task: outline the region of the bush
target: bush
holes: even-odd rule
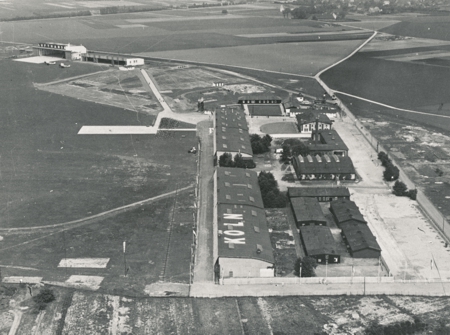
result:
[[[402,196],[406,195],[407,191],[407,185],[402,182],[398,180],[397,180],[394,185],[393,189],[393,193],[397,196]]]
[[[399,177],[399,169],[394,165],[390,162],[384,167],[386,168],[384,172],[383,171],[383,176],[386,181],[393,181],[398,179]]]
[[[223,11],[222,9],[222,14],[226,14],[224,15],[228,14],[228,12],[225,8]]]
[[[55,300],[55,296],[52,290],[46,287],[43,287],[37,295],[33,297],[33,300],[36,305],[36,307],[39,311],[44,310],[49,303]]]
[[[417,191],[418,193],[417,189],[413,189],[415,190],[408,190],[406,195],[412,200],[416,200],[417,198]]]
[[[317,264],[316,259],[312,257],[307,256],[302,259],[303,258],[297,258],[296,262],[294,266],[294,273],[296,276],[300,276],[300,266],[301,268],[301,277],[314,277],[316,276],[315,272],[315,268],[317,268]]]

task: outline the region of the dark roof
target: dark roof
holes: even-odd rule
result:
[[[312,225],[310,226],[301,226],[300,230],[302,237],[303,242],[308,256],[328,254],[334,255],[338,254],[336,250],[336,243],[331,232],[330,228],[326,226],[318,226]]]
[[[313,130],[311,138],[308,144],[311,151],[324,151],[339,150],[343,150],[348,151],[348,147],[339,135],[334,129],[327,130],[319,130],[319,137],[316,145],[315,138],[316,134]]]
[[[346,237],[348,245],[353,252],[362,250],[367,249],[371,249],[381,251],[381,249],[370,229],[366,224],[352,220],[340,224],[340,227],[344,236]]]
[[[218,230],[222,231],[221,235],[218,239],[218,257],[247,258],[262,260],[270,263],[274,263],[274,257],[264,209],[256,208],[251,206],[241,205],[218,205]],[[258,252],[257,245],[262,247],[260,252]],[[227,231],[234,231],[228,234]]]
[[[240,96],[238,99],[238,101],[247,100],[276,100],[280,101],[282,100],[281,97],[273,95],[261,94],[251,94],[253,95],[248,95]]]
[[[294,213],[297,222],[304,222],[311,221],[322,222],[326,223],[327,222],[323,213],[320,205],[317,199],[315,198],[295,197],[297,198],[291,198],[290,200]]]
[[[297,123],[300,125],[311,123],[314,123],[318,118],[319,123],[321,123],[332,124],[333,122],[326,114],[316,111],[312,110],[308,110],[303,113],[300,113],[296,115]]]
[[[338,224],[340,224],[346,221],[353,220],[359,221],[365,223],[366,221],[364,218],[355,202],[345,199],[338,199],[340,200],[330,201],[330,209],[336,219]]]
[[[247,129],[237,128],[231,128],[219,126],[220,127],[216,127],[215,137],[216,137],[216,151],[233,152],[240,152],[244,154],[253,155],[251,146],[250,137],[249,133]]]
[[[350,193],[347,187],[288,187],[288,193],[289,197],[346,197],[350,197]]]
[[[333,155],[313,156],[309,156],[305,157],[299,156],[293,158],[296,162],[297,170],[296,169],[297,174],[355,174],[355,170],[351,158],[347,156],[345,157]]]
[[[246,169],[234,168],[216,167],[217,189],[217,203],[219,204],[248,205],[260,208],[264,208],[261,194],[258,182],[257,173]]]
[[[247,122],[245,118],[245,112],[239,107],[227,107],[216,110],[215,115],[216,128],[219,127],[236,128],[248,130],[248,126]]]

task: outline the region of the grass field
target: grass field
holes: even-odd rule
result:
[[[0,63],[5,79],[2,83],[1,141],[0,152],[2,158],[0,164],[1,172],[4,183],[0,193],[1,227],[22,226],[36,226],[63,222],[83,217],[174,190],[177,183],[182,179],[185,187],[193,181],[196,167],[194,155],[187,155],[186,150],[197,144],[195,133],[188,133],[183,139],[179,133],[170,138],[151,136],[82,136],[76,134],[83,125],[130,125],[139,124],[136,113],[108,106],[101,105],[34,90],[31,80],[50,79],[51,70],[61,70],[54,68],[8,61]]]
[[[403,18],[401,22],[395,24],[385,28],[381,29],[381,31],[387,33],[395,35],[408,36],[424,38],[444,40],[450,40],[450,17],[442,15],[443,16],[425,16],[417,17]]]
[[[39,325],[36,321],[36,315],[29,311],[25,312],[18,333],[28,334],[34,326],[38,333],[90,335],[116,332],[123,334],[243,334],[303,334],[307,335],[320,334],[329,334],[328,328],[338,327],[333,331],[348,334],[362,332],[373,320],[384,325],[397,323],[403,321],[412,321],[415,316],[426,324],[426,333],[437,333],[440,321],[447,319],[450,313],[448,299],[406,296],[387,296],[357,297],[352,296],[332,297],[289,297],[200,299],[178,298],[130,298],[87,292],[76,292],[54,288],[57,300],[48,306]],[[32,305],[25,295],[25,287],[16,293],[14,297],[24,305]]]
[[[294,121],[290,122],[286,122],[274,123],[266,124],[261,126],[261,132],[269,134],[289,134],[298,133],[298,130]]]

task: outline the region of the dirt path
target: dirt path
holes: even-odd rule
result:
[[[22,312],[17,310],[11,310],[10,312],[14,314],[14,320],[9,332],[8,335],[15,335],[18,328],[19,327],[22,315]]]
[[[87,217],[80,219],[62,223],[50,225],[31,227],[9,228],[0,228],[0,232],[16,233],[27,233],[34,232],[38,230],[43,230],[59,228],[66,228],[70,227],[70,229],[84,225],[94,223],[104,219],[136,208],[137,207],[161,200],[171,196],[177,193],[184,192],[190,190],[195,186],[192,183],[191,185],[150,198],[113,209]]]

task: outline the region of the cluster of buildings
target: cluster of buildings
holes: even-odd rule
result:
[[[314,257],[319,264],[324,264],[339,263],[341,259],[341,255],[338,251],[338,247],[323,211],[320,203],[326,202],[330,203],[329,208],[338,227],[341,231],[341,235],[349,253],[352,257],[359,258],[379,258],[381,254],[381,249],[356,204],[350,200],[350,194],[347,188],[343,187],[293,187],[288,189],[288,194],[296,225],[300,232],[300,237],[304,253],[308,256]]]

